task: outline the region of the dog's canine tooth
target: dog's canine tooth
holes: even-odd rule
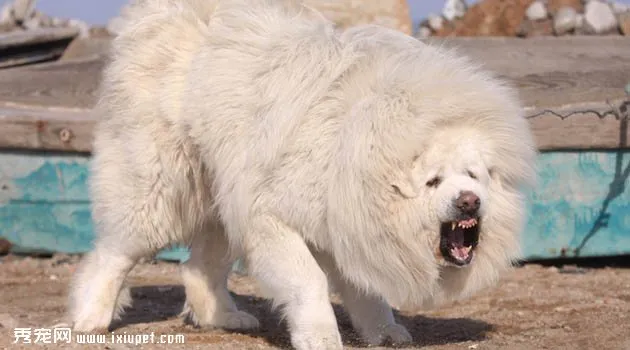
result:
[[[457,224],[456,222],[452,222],[452,230],[454,230],[456,228]]]

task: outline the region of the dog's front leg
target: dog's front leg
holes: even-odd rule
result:
[[[282,306],[290,331],[292,344],[297,350],[326,349],[331,350],[342,349],[341,337],[329,298],[328,281],[300,235],[275,217],[269,216],[259,216],[253,220],[244,243],[246,250],[246,259],[249,272],[258,280],[264,292],[272,297],[275,305]]]

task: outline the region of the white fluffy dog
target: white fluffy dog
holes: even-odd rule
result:
[[[137,260],[179,241],[191,246],[191,258],[181,267],[190,315],[198,325],[240,329],[258,327],[256,318],[237,309],[226,288],[226,279],[235,258],[242,257],[250,273],[283,310],[295,349],[341,349],[342,343],[329,298],[329,284],[339,292],[355,328],[370,344],[411,341],[409,333],[394,320],[391,307],[420,307],[467,296],[492,284],[519,254],[519,235],[525,218],[522,190],[534,179],[535,146],[515,94],[489,74],[453,52],[430,46],[398,32],[374,26],[362,26],[340,33],[318,13],[290,0],[140,0],[125,9],[125,24],[113,45],[111,60],[104,73],[98,110],[102,119],[96,131],[91,186],[94,218],[98,233],[94,250],[85,257],[72,285],[70,310],[75,331],[105,329],[131,299],[122,282]]]

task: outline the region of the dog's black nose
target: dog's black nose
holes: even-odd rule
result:
[[[478,210],[480,206],[480,199],[477,195],[470,191],[461,191],[460,196],[456,199],[455,203],[458,209],[465,213],[470,215],[475,214]]]

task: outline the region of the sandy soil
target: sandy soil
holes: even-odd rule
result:
[[[530,264],[516,269],[495,288],[483,292],[469,300],[446,305],[437,310],[428,311],[420,315],[397,314],[397,319],[411,331],[415,342],[409,349],[582,349],[630,349],[630,268],[617,268],[547,267]],[[72,335],[74,342],[69,344],[13,344],[15,327],[51,327],[63,322],[68,281],[76,266],[77,258],[60,255],[49,258],[16,257],[11,255],[0,258],[0,347],[13,349],[56,348],[128,349],[133,348],[170,349],[175,348],[198,349],[269,349],[286,348],[289,343],[287,331],[276,313],[270,313],[268,301],[259,297],[255,283],[247,277],[234,274],[230,281],[230,286],[241,308],[260,318],[262,327],[254,333],[232,333],[219,330],[197,329],[184,323],[178,316],[184,301],[184,290],[180,283],[176,264],[160,262],[139,264],[133,271],[131,277],[134,305],[114,327],[114,334],[129,334],[184,335],[185,344],[148,344],[143,346],[113,343],[107,338],[107,344],[89,346],[76,343],[76,334]],[[337,304],[336,311],[345,344],[350,349],[357,349],[363,346],[351,328],[347,317]]]

